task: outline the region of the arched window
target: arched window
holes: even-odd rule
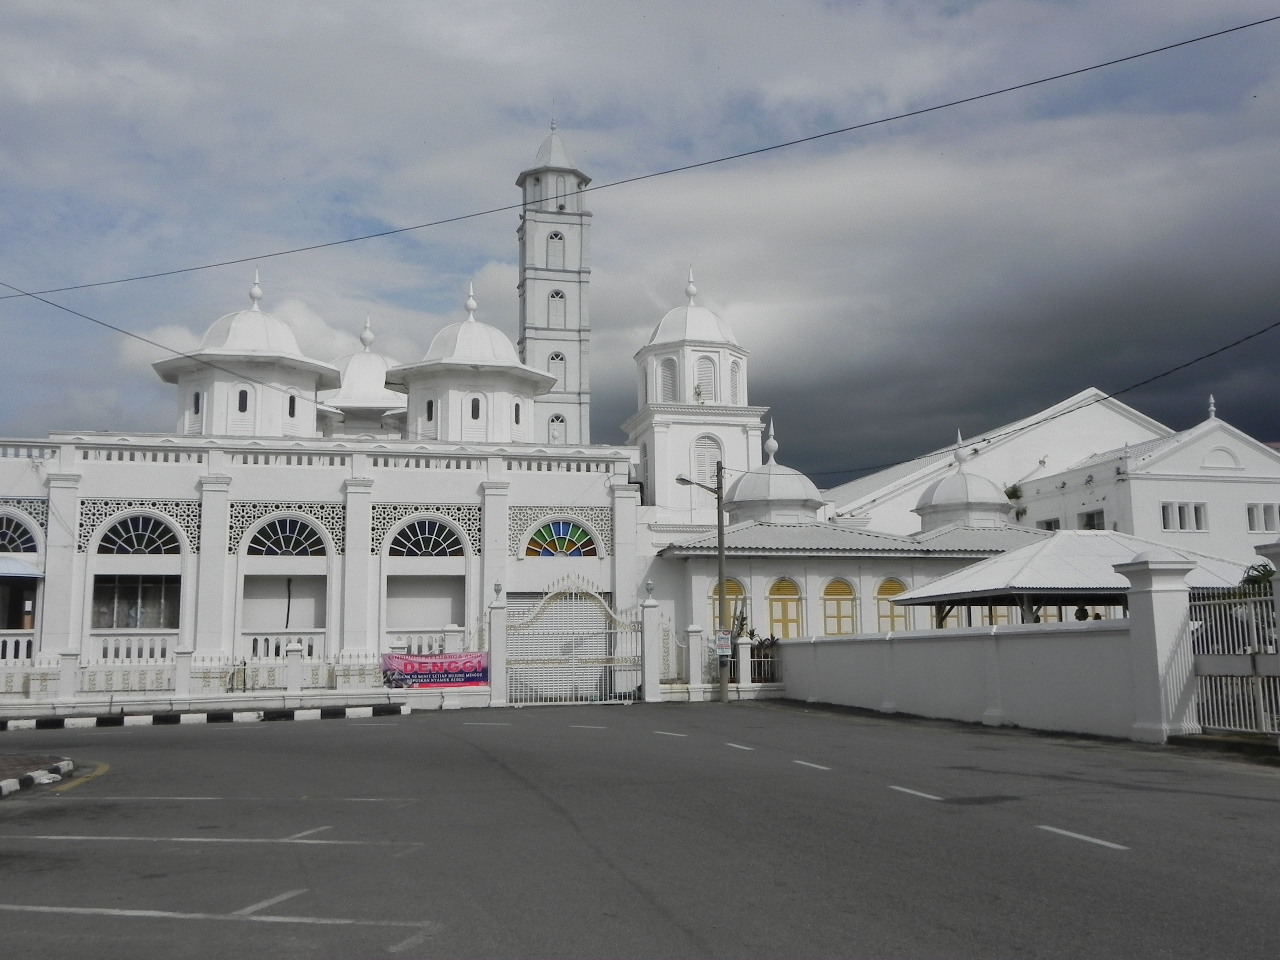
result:
[[[325,556],[326,549],[323,539],[313,526],[305,521],[290,517],[281,517],[269,521],[256,531],[249,543],[247,553],[254,556]]]
[[[471,398],[470,411],[470,418],[473,420],[479,420],[481,416],[481,403],[480,398],[476,397]]]
[[[598,555],[596,545],[590,533],[573,521],[550,521],[534,532],[527,544],[525,556],[529,557],[546,556],[560,556],[593,557]]]
[[[426,422],[434,422],[434,411],[435,405],[433,399],[428,399],[426,403]]]
[[[290,418],[296,418],[297,400],[297,395],[290,394],[288,398],[287,409],[287,416]]]
[[[567,322],[566,297],[562,290],[554,290],[548,296],[548,326],[556,328],[566,328]]]
[[[414,557],[423,556],[446,557],[459,557],[465,555],[459,534],[451,527],[434,519],[423,519],[411,522],[401,529],[393,539],[389,548],[389,556]]]
[[[11,516],[0,514],[0,553],[30,553],[37,552],[37,540],[25,523]]]
[[[675,359],[667,358],[662,361],[659,367],[659,397],[662,402],[677,402],[678,396],[678,371]]]
[[[238,393],[237,408],[239,413],[244,413],[248,412],[249,402],[249,393],[247,389],[241,389]]]
[[[201,414],[201,395],[198,391],[193,394],[192,405],[192,413],[197,416]]]
[[[718,440],[714,437],[704,435],[696,439],[694,447],[694,479],[702,483],[715,484],[716,463],[723,460],[722,449]]]
[[[741,364],[736,360],[731,364],[730,373],[730,402],[735,405],[744,403],[744,399],[742,395],[742,375]]]
[[[521,422],[521,407],[520,403],[516,402],[513,409],[514,421],[515,426],[519,426]]]
[[[824,633],[828,635],[849,635],[856,632],[855,604],[856,597],[854,589],[847,580],[837,579],[830,582],[823,591]]]
[[[695,401],[705,403],[717,401],[716,367],[714,359],[707,357],[699,357],[696,363],[696,376]]]
[[[560,231],[552,231],[547,237],[547,268],[552,269],[563,269],[565,256],[565,237]]]
[[[549,422],[549,443],[561,444],[566,442],[567,426],[567,422],[564,416],[560,414],[551,415]]]
[[[566,359],[564,354],[558,351],[552,353],[548,359],[548,372],[556,378],[556,386],[560,389],[564,389],[564,385],[566,366]]]
[[[147,515],[135,515],[123,518],[108,529],[101,539],[97,550],[98,554],[177,554],[181,552],[180,540],[173,528],[160,519]]]
[[[801,593],[798,584],[789,578],[780,578],[769,588],[769,618],[771,635],[781,638],[796,637],[801,636]]]
[[[890,600],[906,591],[906,586],[900,579],[888,578],[881,583],[876,593],[878,631],[885,632],[910,629],[910,613],[908,608],[895,605]]]
[[[746,612],[744,607],[745,599],[745,591],[741,582],[733,578],[726,578],[726,588],[725,593],[729,601],[729,614],[731,620],[739,612]],[[718,579],[713,582],[709,597],[710,609],[710,615],[709,620],[712,625],[712,634],[717,633],[721,629],[731,629],[732,623],[722,626],[720,622],[719,591],[719,583]]]

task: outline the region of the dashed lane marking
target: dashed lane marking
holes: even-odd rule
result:
[[[511,724],[507,722],[491,722],[469,721],[464,721],[463,725],[482,726],[510,726]]]
[[[166,837],[87,835],[40,835],[11,834],[0,835],[0,839],[15,840],[97,842],[189,843],[234,844],[272,844],[334,846],[404,846],[401,841],[371,841],[274,838],[194,837]]]
[[[752,747],[743,745],[729,742],[726,742],[726,746],[736,749],[747,751],[752,751],[755,749]]]
[[[833,768],[801,760],[794,760],[793,763],[815,769],[826,771],[829,771]]]
[[[890,785],[889,789],[921,798],[933,801],[940,801],[944,798],[903,787]]]
[[[423,936],[438,932],[443,928],[440,923],[429,921],[364,920],[351,918],[288,916],[237,913],[227,914],[108,908],[74,907],[0,903],[0,911],[90,916],[126,917],[133,918],[223,921],[318,925],[329,926],[356,926],[418,929]]]
[[[665,736],[683,738],[687,737],[689,734],[671,732],[658,730],[654,734]]]
[[[286,892],[276,896],[249,906],[233,912],[235,916],[248,916],[258,912],[264,909],[307,892],[306,888]]]
[[[607,729],[607,727],[598,725],[587,725],[571,724],[570,729],[587,729],[602,730]]]
[[[298,840],[324,831],[333,829],[332,826],[322,826],[298,833],[287,838],[289,840]]]
[[[1094,837],[1093,837],[1045,825],[1039,825],[1037,828],[1045,831],[1091,843],[1112,849],[1121,850],[1127,850],[1131,848]]]

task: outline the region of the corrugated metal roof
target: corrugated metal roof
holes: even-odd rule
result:
[[[982,554],[1006,550],[1026,542],[1028,536],[1035,538],[1038,532],[1021,528],[944,528],[938,537],[930,540],[882,533],[820,522],[786,524],[763,521],[749,521],[726,528],[726,551],[737,554],[789,552],[857,554]],[[687,555],[716,552],[717,536],[712,532],[680,543],[674,543],[659,552],[665,555]]]
[[[1068,469],[1078,469],[1120,458],[1138,459],[1158,453],[1183,441],[1190,431],[1184,431],[1171,436],[1158,438],[1139,443],[1133,444],[1092,455]]]
[[[1245,564],[1188,551],[1172,549],[1162,544],[1112,531],[1070,531],[1059,531],[1046,539],[980,562],[905,593],[896,602],[912,604],[1036,593],[1110,594],[1127,592],[1129,581],[1111,568],[1149,550],[1161,550],[1198,564],[1186,580],[1191,587],[1228,587],[1236,585],[1244,574]]]

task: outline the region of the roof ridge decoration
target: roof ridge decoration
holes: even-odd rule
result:
[[[259,302],[263,296],[263,291],[260,282],[258,269],[255,268],[253,284],[251,286],[249,294],[251,301],[251,311],[260,312]]]

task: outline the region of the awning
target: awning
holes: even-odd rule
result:
[[[45,573],[33,565],[12,555],[6,554],[0,554],[0,577],[27,578],[38,578],[43,579]]]

